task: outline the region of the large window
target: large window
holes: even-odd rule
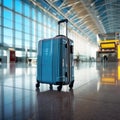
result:
[[[15,30],[17,30],[22,31],[22,16],[18,14],[15,14]]]
[[[22,25],[22,16],[18,14],[15,14],[15,22],[17,22],[17,23]]]
[[[38,11],[38,17],[37,21],[41,23],[42,23],[42,16],[41,11]]]
[[[13,21],[13,15],[12,11],[5,9],[4,10],[4,15],[3,13],[4,18],[4,22],[3,22],[5,27],[12,28],[13,23],[12,19]]]
[[[24,23],[25,31],[23,32],[30,34],[30,20],[26,18],[24,19]]]
[[[6,19],[4,19],[4,27],[12,28],[13,24],[14,23],[10,20]]]
[[[13,38],[13,31],[11,29],[5,28],[4,29],[4,43],[6,47],[6,45],[9,46],[13,46],[13,40],[12,42]]]
[[[13,0],[3,0],[3,4],[4,6],[9,8],[12,9],[13,5]]]
[[[28,17],[30,16],[30,9],[29,5],[25,4],[24,5],[24,15]]]
[[[22,32],[20,32],[16,30],[15,33],[15,45],[17,48],[21,48],[22,46]]]
[[[22,51],[16,51],[16,57],[22,57]]]
[[[36,58],[34,57],[36,57],[36,53],[32,52],[32,57]]]
[[[13,44],[12,39],[14,39],[10,36],[4,36],[3,40],[4,38],[4,46],[11,47],[13,46],[12,42]]]
[[[35,10],[33,7],[31,13],[32,11],[32,19],[36,20],[34,19],[36,19],[36,15]]]
[[[22,13],[22,1],[20,0],[15,0],[15,11],[21,13]]]
[[[25,34],[25,48],[28,48],[29,50],[30,46],[30,35],[29,34]]]
[[[22,24],[17,24],[19,23],[15,22],[15,30],[22,31]]]
[[[3,13],[1,13],[1,5],[0,8],[0,36],[1,38],[3,35],[3,39],[0,38],[0,42],[4,41],[3,42],[5,46],[10,47],[20,48],[21,51],[18,51],[19,56],[25,56],[23,49],[25,48],[30,50],[29,52],[29,56],[34,56],[35,58],[36,53],[33,52],[33,50],[37,50],[38,41],[44,38],[49,38],[54,36],[58,34],[56,34],[56,29],[57,23],[49,14],[45,13],[45,11],[32,5],[31,7],[31,2],[26,3],[24,0],[3,0],[3,6],[2,4],[3,9]],[[3,32],[2,34],[1,27],[3,26]],[[0,4],[1,2],[1,0],[0,0]],[[2,23],[2,26],[1,25]]]
[[[38,45],[36,43],[39,39],[36,41],[36,36],[32,36],[32,49],[35,50],[37,49],[35,48],[39,46],[35,46]]]
[[[32,30],[32,35],[35,36],[36,34],[36,22],[32,21],[31,20]]]
[[[51,32],[52,30],[51,35],[52,37],[57,35],[58,33],[57,28],[58,30],[58,26],[56,21],[54,19],[51,24]]]

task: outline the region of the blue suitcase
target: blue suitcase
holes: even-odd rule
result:
[[[39,41],[38,46],[37,64],[37,82],[36,87],[38,88],[40,85],[40,83],[45,83],[50,85],[50,89],[52,89],[52,85],[59,85],[58,88],[58,90],[61,90],[62,86],[63,85],[67,85],[69,84],[70,89],[72,89],[74,82],[74,73],[73,56],[73,41],[68,38],[67,37],[62,35],[59,35],[53,38],[45,39]],[[61,22],[66,22],[67,24],[67,20],[66,19],[58,22],[59,25],[59,27]],[[67,29],[67,25],[66,23],[66,27]]]

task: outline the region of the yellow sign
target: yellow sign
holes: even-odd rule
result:
[[[102,46],[100,47],[104,49],[107,48],[105,49],[110,48],[115,48],[115,43],[105,43],[107,44],[103,43],[99,46]]]

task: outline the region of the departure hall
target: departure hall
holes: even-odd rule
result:
[[[0,120],[120,120],[120,0],[0,0]]]

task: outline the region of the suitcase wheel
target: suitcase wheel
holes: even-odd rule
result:
[[[70,89],[72,89],[74,84],[74,79],[69,85]]]
[[[37,80],[36,87],[37,88],[41,87],[40,86],[40,84]]]
[[[53,87],[51,83],[49,87],[51,91],[52,89],[53,91]]]
[[[36,87],[36,88],[40,88],[38,87],[40,86],[37,82]]]
[[[57,88],[58,91],[61,91],[62,87],[62,85],[59,85]]]

